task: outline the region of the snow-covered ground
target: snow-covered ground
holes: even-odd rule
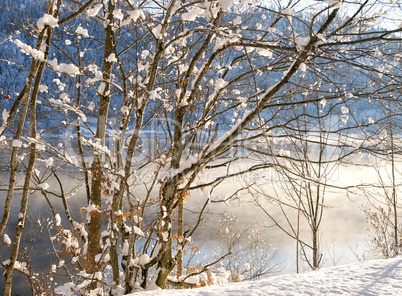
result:
[[[342,266],[338,266],[300,274],[290,274],[278,276],[274,276],[260,281],[238,283],[219,286],[213,286],[195,289],[181,290],[148,291],[131,294],[133,296],[160,296],[164,295],[169,296],[234,296],[285,295],[289,296],[300,295],[361,295],[369,296],[380,295],[402,295],[402,258],[367,261],[362,263],[360,262]]]

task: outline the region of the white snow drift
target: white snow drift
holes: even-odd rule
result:
[[[402,258],[378,260],[354,263],[353,264],[322,269],[317,271],[308,272],[300,274],[290,274],[278,276],[274,276],[263,280],[251,282],[245,282],[220,286],[213,286],[195,289],[177,290],[166,290],[137,292],[129,295],[134,296],[191,296],[262,296],[273,295],[277,296],[288,295],[327,295],[364,295],[369,296],[380,295],[402,295]]]

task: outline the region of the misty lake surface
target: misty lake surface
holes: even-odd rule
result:
[[[212,254],[219,253],[218,249],[223,250],[225,242],[218,229],[224,227],[223,232],[229,226],[232,233],[258,228],[268,245],[264,246],[272,256],[272,265],[277,265],[276,273],[290,273],[296,271],[296,242],[273,225],[272,221],[253,202],[246,190],[224,203],[210,203],[205,220],[192,239],[193,244],[200,247],[200,254],[196,255],[193,261],[204,263],[210,262]],[[361,209],[368,202],[359,190],[342,190],[328,189],[325,198],[325,204],[322,225],[320,232],[321,250],[323,254],[323,266],[339,265],[359,260],[356,255],[361,256],[366,247],[368,230],[364,214]],[[48,271],[44,268],[49,268],[55,261],[53,257],[35,249],[42,250],[49,247],[49,240],[40,234],[38,220],[43,222],[52,217],[48,204],[38,191],[30,196],[29,210],[30,214],[27,221],[23,246],[35,248],[30,251],[33,269],[40,274]],[[191,192],[187,200],[184,220],[185,224],[194,225],[197,214],[208,197],[213,201],[222,200],[233,194],[239,186],[244,186],[245,179],[226,180],[218,186],[212,195],[207,197],[204,191]],[[368,166],[347,165],[339,168],[332,181],[341,186],[351,186],[376,180],[376,171]],[[73,217],[80,221],[79,208],[86,206],[83,187],[79,193],[68,201]],[[11,218],[5,232],[12,238],[19,211],[20,196],[14,196]],[[63,226],[67,228],[68,224],[60,198],[51,197],[50,201],[61,217]],[[28,286],[20,276],[12,287],[16,294],[24,295],[30,294]],[[278,206],[265,202],[264,207],[281,223],[286,222]],[[0,245],[0,256],[2,261],[8,259],[12,248]],[[306,227],[302,225],[301,233],[307,241],[310,238]],[[53,179],[48,185],[57,192],[58,185]],[[258,178],[260,173],[246,177],[247,181]],[[1,177],[5,185],[8,173],[3,173]],[[0,277],[0,291],[4,286],[4,277]],[[1,191],[1,202],[4,202],[6,191]],[[230,219],[237,220],[236,224],[231,223]],[[244,238],[240,243],[246,245]],[[252,164],[242,163],[246,167]],[[266,175],[270,176],[270,172],[266,171]],[[217,176],[203,176],[207,178]],[[224,219],[222,213],[226,213]],[[56,276],[53,282],[57,282]]]

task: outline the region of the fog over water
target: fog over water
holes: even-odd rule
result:
[[[194,259],[202,261],[206,254],[209,261],[223,244],[222,235],[217,231],[222,227],[224,232],[227,226],[233,224],[229,218],[224,219],[221,214],[226,212],[226,217],[234,217],[239,220],[230,228],[231,232],[257,229],[261,232],[268,243],[267,247],[272,255],[272,264],[278,264],[277,272],[283,273],[296,272],[295,255],[296,241],[289,237],[276,227],[263,211],[255,205],[247,190],[238,193],[235,197],[224,202],[209,204],[203,223],[191,241],[196,245],[202,245],[200,252]],[[365,237],[368,232],[364,214],[360,208],[367,203],[360,190],[345,190],[328,188],[325,197],[325,204],[320,233],[320,241],[322,242],[323,266],[338,265],[358,260],[354,253],[361,253],[365,248]],[[212,201],[225,200],[240,188],[253,181],[259,181],[263,172],[255,172],[245,176],[225,180],[210,194],[210,189],[193,191],[189,195],[187,199],[184,221],[186,225],[195,225],[195,218],[198,218],[198,214],[208,197]],[[43,221],[52,216],[47,203],[40,193],[36,192],[30,196],[29,210],[30,214],[27,224],[24,239],[24,245],[40,249],[49,247],[48,240],[39,233],[38,219]],[[345,165],[340,167],[337,173],[333,177],[332,183],[341,186],[350,186],[377,181],[376,171],[370,166]],[[55,258],[42,251],[38,252],[31,251],[34,271],[41,273],[42,268],[48,268]],[[79,193],[68,201],[73,217],[80,221],[79,209],[87,204],[84,195],[85,189],[81,188]],[[13,201],[12,214],[5,232],[12,238],[19,211],[20,196],[16,195]],[[279,207],[267,201],[260,201],[264,208],[281,223],[286,223]],[[60,199],[52,196],[50,201],[61,217],[63,226],[67,227],[68,223]],[[8,259],[12,248],[0,244],[0,252],[1,260]],[[222,168],[220,172],[215,172],[213,176],[205,172],[200,176],[204,181],[214,179],[220,174],[225,172],[226,168]],[[27,285],[16,281],[14,286],[15,292],[23,294],[27,292]],[[64,177],[64,183],[69,187],[66,191],[72,190],[77,183]],[[301,235],[306,240],[310,239],[306,226],[302,224]],[[55,180],[48,180],[50,188],[57,192],[59,187]],[[266,184],[266,192],[273,195],[272,184]],[[269,178],[275,175],[267,169],[264,174]],[[4,286],[4,277],[0,277],[0,291]],[[252,163],[244,162],[238,167],[249,167]],[[135,195],[139,197],[143,194],[140,188]],[[2,178],[3,182],[7,179],[8,175],[3,173]],[[5,196],[6,191],[2,191],[0,196]]]
[[[345,263],[358,260],[354,253],[363,251],[365,247],[365,237],[368,232],[364,214],[361,209],[367,203],[365,198],[359,190],[349,190],[349,194],[346,190],[328,188],[325,194],[324,211],[320,231],[320,240],[322,244],[323,266]],[[258,228],[264,232],[267,240],[277,251],[274,261],[284,264],[281,268],[282,272],[296,272],[295,259],[296,241],[288,236],[274,225],[267,215],[253,202],[253,198],[246,192],[241,192],[238,197],[228,202],[226,206],[222,204],[212,204],[216,212],[224,212],[235,213],[238,220],[237,229],[252,228]],[[376,180],[376,171],[370,167],[350,166],[341,166],[338,173],[334,175],[333,184],[340,186],[351,186],[364,183],[368,183]],[[240,186],[244,186],[244,182],[238,181],[232,182],[228,180],[217,188],[215,195],[216,199],[228,197]],[[260,200],[264,209],[282,225],[286,226],[286,221],[279,207],[267,201]],[[220,217],[208,218],[205,225],[200,231],[204,236],[208,230],[215,227]],[[308,241],[310,238],[306,223],[301,224],[301,237]],[[264,188],[267,194],[272,196],[284,194],[283,192],[274,191],[268,183]],[[194,201],[202,198],[194,193],[190,198]],[[291,216],[294,212],[289,212],[290,218],[296,218]],[[250,177],[255,180],[256,175]],[[261,174],[261,171],[254,174]]]

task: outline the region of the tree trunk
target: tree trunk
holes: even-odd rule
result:
[[[316,228],[313,228],[312,232],[313,240],[313,249],[312,247],[313,253],[313,270],[315,270],[319,268],[319,259],[318,242],[318,232]]]
[[[94,159],[92,167],[92,178],[90,203],[98,208],[98,211],[92,211],[90,214],[87,254],[85,268],[87,273],[92,274],[98,270],[99,264],[96,260],[97,255],[101,254],[100,243],[102,224],[101,206],[102,200],[102,180],[104,176],[103,173],[103,161],[104,157],[103,152],[97,151],[94,156]],[[96,139],[101,146],[105,145],[108,114],[110,102],[110,80],[114,62],[108,59],[113,52],[114,54],[114,32],[112,27],[114,22],[113,12],[115,8],[114,1],[109,1],[108,12],[108,25],[105,26],[105,41],[103,71],[104,88],[100,90],[100,102],[96,135]],[[99,286],[97,282],[93,281],[90,286],[91,291]]]
[[[390,118],[390,138],[391,144],[390,142],[391,160],[391,165],[392,187],[392,202],[391,200],[392,209],[394,217],[394,222],[393,220],[394,227],[393,232],[394,230],[394,248],[395,252],[394,256],[398,256],[399,255],[399,251],[400,245],[399,247],[398,228],[398,215],[397,194],[396,190],[397,186],[395,178],[395,163],[394,138],[392,120],[392,115]]]
[[[157,263],[157,272],[156,277],[155,284],[162,289],[166,289],[167,278],[170,272],[172,271],[176,264],[176,260],[172,257],[172,231],[171,226],[172,218],[171,218],[173,207],[175,194],[177,189],[176,180],[168,180],[163,186],[161,192],[161,200],[160,204],[162,217],[158,227],[158,232],[159,242],[161,245],[159,256],[158,255],[159,259]]]
[[[31,180],[34,169],[36,157],[36,143],[31,143],[30,155],[29,160],[28,167],[26,172],[24,184],[18,221],[14,236],[12,248],[9,265],[6,268],[6,279],[4,291],[4,296],[10,296],[12,289],[12,282],[14,267],[19,253],[21,237],[25,226],[25,221],[28,203],[28,196],[29,198]],[[36,102],[40,84],[45,66],[45,62],[42,62],[39,69],[32,95],[30,102],[30,128],[31,132],[30,134],[32,139],[36,139]]]
[[[179,201],[178,202],[178,241],[179,247],[184,247],[181,243],[183,239],[183,212],[184,208],[183,201],[183,197],[180,197]],[[180,250],[177,256],[177,268],[176,266],[177,272],[177,276],[179,277],[182,275],[183,271],[183,252],[181,251],[180,253]]]

